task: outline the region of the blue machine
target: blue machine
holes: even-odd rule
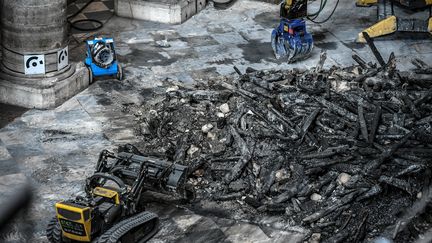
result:
[[[274,53],[277,59],[283,58],[287,58],[288,62],[293,62],[297,60],[307,58],[312,51],[313,47],[313,39],[311,34],[307,32],[306,25],[304,18],[308,18],[307,7],[307,0],[283,0],[280,9],[280,24],[272,31],[271,42]]]
[[[311,34],[307,32],[306,28],[306,24],[304,19],[295,19],[291,20],[282,18],[278,27],[272,31],[272,47],[274,51],[276,58],[279,59],[286,56],[289,62],[293,62],[297,60],[306,58],[311,52],[313,48],[313,38]]]
[[[117,60],[115,51],[114,40],[111,38],[95,38],[94,40],[90,40],[86,41],[87,51],[87,56],[85,60],[85,63],[89,70],[90,76],[90,82],[93,82],[93,77],[108,76],[115,76],[118,80],[122,80],[123,76],[122,68],[121,67]]]

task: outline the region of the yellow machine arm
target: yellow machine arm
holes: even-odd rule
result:
[[[396,16],[389,6],[385,6],[393,3],[394,2],[399,2],[401,7],[412,9],[424,8],[428,7],[432,7],[432,0],[423,0],[424,2],[420,1],[406,0],[408,1],[396,0],[391,1],[385,0],[356,0],[356,5],[362,7],[366,7],[374,5],[377,5],[378,9],[378,22],[370,27],[364,30],[358,35],[357,42],[363,43],[367,42],[362,32],[367,32],[371,38],[378,37],[394,33],[398,31],[403,32],[422,32],[426,33],[428,32],[432,34],[432,16],[429,16],[428,20],[426,21],[422,19],[405,19],[405,18]]]
[[[284,0],[281,5],[280,13],[281,17],[289,19],[296,19],[303,18],[307,17],[307,0]]]

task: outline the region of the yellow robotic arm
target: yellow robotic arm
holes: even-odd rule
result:
[[[284,0],[281,5],[280,13],[281,17],[289,19],[297,19],[307,17],[307,0]]]
[[[432,8],[432,0],[426,0],[420,1],[408,0],[404,1],[400,0],[356,0],[356,5],[362,7],[377,4],[378,12],[378,22],[370,27],[364,30],[358,35],[357,42],[363,43],[367,42],[366,41],[362,33],[366,31],[371,38],[378,37],[394,33],[398,31],[401,32],[422,32],[426,33],[428,32],[432,34],[432,17],[431,14],[427,20],[419,19],[407,19],[402,17],[396,16],[392,10],[388,5],[394,2],[399,2],[400,7],[402,7],[415,10],[421,8]]]

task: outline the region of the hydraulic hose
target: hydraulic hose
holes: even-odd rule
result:
[[[324,8],[327,3],[327,0],[321,0],[320,2],[320,6],[318,10],[314,13],[310,14],[309,13],[307,17],[313,19],[313,20],[317,18]]]
[[[89,0],[86,4],[75,13],[67,18],[67,22],[69,23],[72,28],[82,31],[95,31],[102,28],[104,24],[100,21],[95,19],[84,19],[75,21],[71,21],[71,19],[72,19],[82,12],[85,8],[89,6],[95,0]],[[92,23],[92,22],[97,24],[97,26],[95,27],[91,27],[87,28],[77,25],[79,23]]]
[[[308,16],[307,19],[314,23],[319,24],[321,24],[327,22],[334,14],[339,4],[339,1],[341,0],[337,0],[336,4],[329,16],[325,19],[321,21],[315,21],[315,20],[320,14],[322,10],[323,10],[327,3],[327,0],[324,0],[324,4],[322,4],[320,4],[320,8],[317,12],[317,14],[316,16],[311,18]],[[322,3],[322,0],[321,1],[321,3]],[[314,14],[316,14],[315,12]]]

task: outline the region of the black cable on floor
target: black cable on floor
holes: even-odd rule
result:
[[[315,20],[320,14],[326,5],[327,4],[327,0],[321,0],[320,2],[320,6],[318,10],[314,13],[310,14],[309,13],[307,17],[313,20]]]
[[[75,21],[71,21],[71,19],[75,17],[79,14],[95,0],[89,0],[86,4],[75,13],[67,18],[67,20],[71,27],[72,28],[82,31],[95,31],[102,28],[104,24],[100,21],[96,19],[84,19]],[[92,27],[88,28],[81,27],[76,24],[81,23],[85,23],[87,22],[92,23],[96,23],[97,25],[96,27]]]
[[[324,20],[322,21],[315,21],[315,20],[308,17],[308,21],[309,20],[314,23],[319,24],[325,23],[326,22],[332,17],[336,10],[338,6],[339,2],[339,0],[337,0],[336,4],[330,15]]]

